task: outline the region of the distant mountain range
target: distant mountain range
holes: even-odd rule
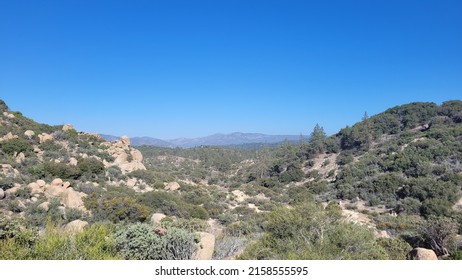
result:
[[[287,140],[291,142],[300,140],[300,135],[268,135],[256,133],[244,133],[237,132],[229,134],[216,134],[200,138],[181,138],[169,140],[165,140],[149,137],[134,137],[130,139],[133,146],[140,146],[144,145],[162,147],[172,147],[189,148],[199,146],[226,146],[252,144],[275,144]],[[100,135],[108,141],[114,141],[119,139],[120,137],[109,135]]]

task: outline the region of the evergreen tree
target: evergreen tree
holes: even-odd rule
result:
[[[323,128],[318,124],[316,124],[315,128],[314,128],[312,133],[311,133],[309,142],[316,153],[323,153],[325,150],[325,146],[326,134]]]

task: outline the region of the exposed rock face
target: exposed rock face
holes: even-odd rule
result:
[[[421,248],[414,248],[407,256],[407,260],[438,260],[438,258],[435,252],[432,250]]]
[[[62,130],[65,131],[74,130],[74,128],[72,124],[67,124],[63,126]]]
[[[22,163],[26,158],[24,153],[22,152],[20,153],[16,156],[15,162],[16,161],[18,163]]]
[[[1,139],[0,137],[0,141],[6,141],[15,139],[20,138],[16,135],[14,135],[10,132],[8,133],[4,136]]]
[[[167,216],[163,214],[159,213],[157,213],[153,215],[151,219],[151,224],[153,227],[157,227],[160,226],[162,219],[166,218]]]
[[[203,232],[199,232],[200,238],[199,249],[196,254],[196,260],[211,260],[213,257],[214,252],[215,248],[215,242],[216,240],[214,235],[209,233]]]
[[[90,224],[86,221],[76,220],[72,222],[71,222],[65,226],[65,231],[68,233],[72,234],[76,234],[82,232],[83,232],[84,228]]]
[[[5,194],[4,190],[0,188],[0,200],[4,199],[5,198]]]
[[[53,140],[53,136],[49,134],[45,133],[41,133],[43,134],[38,135],[40,141],[40,145],[41,144],[47,141],[51,141]]]
[[[31,138],[34,136],[35,136],[35,132],[31,130],[27,130],[24,134],[26,137]]]
[[[0,172],[6,177],[13,177],[18,176],[20,175],[19,171],[15,169],[9,164],[0,164]]]
[[[45,185],[45,196],[49,199],[55,198],[59,199],[61,203],[67,208],[73,208],[81,210],[86,211],[82,198],[86,197],[86,194],[74,191],[70,186],[70,182],[64,182],[60,179],[56,179],[49,185]]]
[[[181,189],[181,187],[179,183],[175,182],[172,182],[168,184],[165,188],[165,190],[170,191],[176,191],[180,189]]]
[[[120,140],[115,142],[116,143],[111,144],[108,150],[109,154],[115,158],[114,164],[107,164],[107,167],[112,166],[118,166],[124,174],[138,170],[146,170],[146,167],[142,164],[143,157],[141,153],[137,150],[130,147],[131,142],[127,136],[123,136]]]
[[[27,186],[31,189],[31,196],[35,197],[39,196],[39,195],[44,193],[43,185],[42,188],[38,183],[34,182],[35,183],[31,183]]]

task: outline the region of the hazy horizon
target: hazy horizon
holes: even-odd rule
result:
[[[217,133],[247,132],[274,135],[308,135],[318,122],[329,134],[360,121],[365,111],[373,115],[395,106],[413,102],[440,102],[462,98],[462,37],[457,35],[462,31],[461,1],[359,1],[355,2],[335,1],[312,2],[308,1],[174,1],[55,1],[22,3],[17,1],[3,1],[0,5],[0,34],[4,43],[0,44],[0,96],[11,108],[39,122],[57,125],[71,123],[79,130],[114,135],[144,136],[166,139],[203,137]]]

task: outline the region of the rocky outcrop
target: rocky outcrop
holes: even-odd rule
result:
[[[179,183],[175,182],[172,182],[168,184],[165,188],[166,191],[176,191],[180,189],[181,189],[181,187]]]
[[[86,194],[76,191],[70,187],[70,182],[64,182],[60,179],[55,179],[52,183],[43,187],[45,196],[49,199],[53,199],[54,198],[59,199],[60,203],[67,208],[73,208],[81,210],[86,212],[86,208],[84,206],[83,198],[86,197]]]
[[[5,198],[5,194],[4,190],[0,188],[0,200],[4,199]]]
[[[83,232],[84,228],[88,226],[89,224],[88,222],[79,220],[74,220],[76,221],[71,222],[66,225],[64,229],[65,231],[66,232],[70,234],[77,234]]]
[[[154,213],[151,219],[151,225],[155,228],[159,226],[160,226],[162,220],[168,216],[165,215],[160,213],[156,213],[155,215]]]
[[[38,135],[40,143],[41,144],[47,141],[51,141],[53,140],[53,136],[49,134],[45,133],[40,134]]]
[[[17,155],[15,160],[17,164],[18,163],[21,164],[26,158],[24,153],[22,152]]]
[[[30,139],[31,138],[34,136],[35,136],[35,132],[31,130],[28,130],[23,134]]]
[[[407,260],[438,260],[438,258],[435,252],[432,250],[427,249],[423,248],[414,248],[407,256]]]
[[[10,132],[8,133],[4,136],[1,139],[0,137],[0,142],[2,141],[6,141],[20,138],[16,135],[14,135]]]
[[[9,164],[0,164],[0,173],[5,177],[15,177],[20,175],[19,171],[15,169]]]
[[[75,130],[72,124],[67,124],[63,126],[62,130],[64,131]]]
[[[203,232],[199,232],[200,239],[199,248],[196,254],[196,260],[212,260],[215,248],[215,245],[216,239],[214,235],[209,233]]]
[[[120,140],[110,144],[108,151],[110,155],[114,157],[114,162],[110,164],[111,163],[106,163],[106,167],[112,166],[116,166],[120,168],[123,174],[129,173],[138,170],[146,170],[146,168],[142,162],[143,158],[141,152],[135,149],[130,146],[131,143],[129,138],[127,136],[123,136]]]

